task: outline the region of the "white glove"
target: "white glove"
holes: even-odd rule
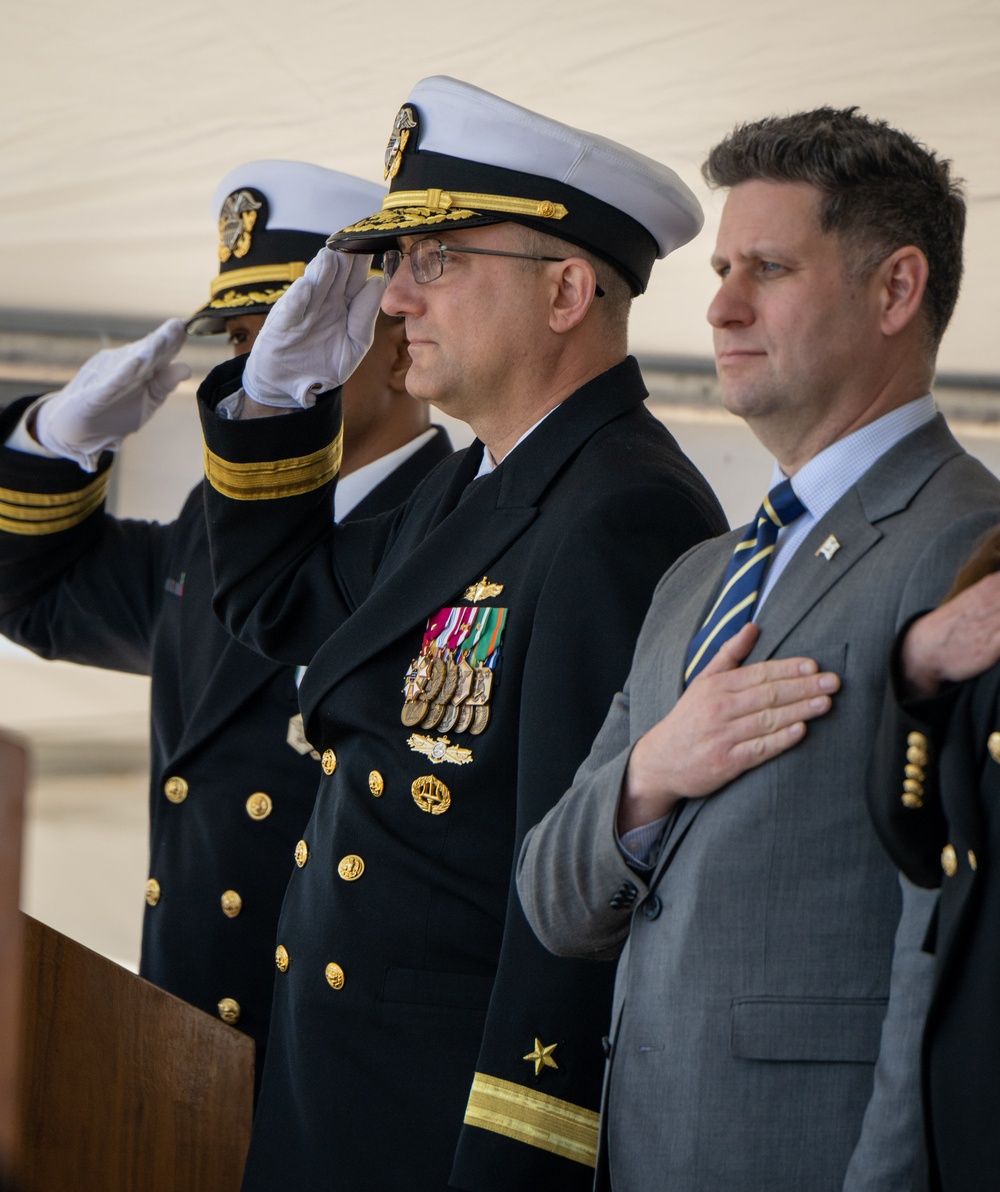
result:
[[[171,362],[186,340],[185,324],[179,319],[170,319],[141,340],[119,348],[102,350],[89,359],[65,387],[43,398],[38,406],[33,432],[39,443],[53,454],[75,461],[83,470],[94,472],[102,450],[117,450],[125,436],[138,430],[155,412],[173,389],[192,374],[189,365]]]
[[[254,344],[243,373],[243,388],[248,396],[262,405],[311,408],[318,393],[340,386],[351,375],[371,345],[384,282],[378,277],[368,278],[371,256],[338,253],[324,247],[274,306]]]

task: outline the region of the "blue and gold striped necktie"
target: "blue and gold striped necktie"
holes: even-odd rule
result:
[[[756,517],[735,549],[727,570],[719,597],[689,646],[684,681],[686,686],[705,667],[723,644],[751,620],[780,528],[789,525],[807,510],[794,493],[790,480],[784,480],[769,492]]]

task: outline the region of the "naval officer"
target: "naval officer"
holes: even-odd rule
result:
[[[672,170],[613,142],[564,125],[451,78],[419,82],[396,117],[384,160],[390,191],[378,210],[344,228],[276,307],[245,366],[222,366],[203,387],[210,530],[219,608],[234,631],[275,658],[314,657],[300,691],[307,735],[322,756],[321,786],[279,921],[272,1038],[246,1171],[245,1188],[270,1191],[292,1174],[301,1185],[394,1189],[586,1189],[591,1182],[610,983],[607,967],[553,958],[535,941],[518,905],[511,874],[519,842],[575,770],[623,677],[656,576],[673,559],[725,525],[715,497],[663,426],[644,407],[645,387],[627,348],[628,305],[646,286],[652,264],[696,235],[703,218],[693,194]],[[361,351],[380,298],[383,312],[405,319],[411,354],[409,393],[469,422],[478,440],[432,473],[396,517],[331,528],[323,513],[336,477],[341,413],[337,387]],[[384,251],[385,294],[367,284],[367,255]],[[292,412],[267,419],[244,418],[270,408]]]
[[[202,485],[191,493],[178,519],[169,525],[120,520],[105,514],[103,500],[120,436],[139,427],[187,370],[171,359],[184,341],[184,326],[175,320],[139,343],[95,356],[65,389],[40,403],[22,402],[5,412],[0,430],[7,444],[0,452],[0,484],[5,489],[0,520],[0,631],[43,656],[152,675],[149,875],[146,887],[140,975],[253,1036],[261,1069],[272,993],[274,930],[295,847],[310,811],[319,772],[318,758],[302,733],[293,668],[266,660],[232,640],[213,615]],[[244,164],[223,178],[212,204],[219,226],[219,271],[208,302],[192,319],[197,333],[228,332],[235,352],[244,351],[273,305],[340,221],[366,212],[385,193],[383,187],[308,163],[263,161]],[[402,501],[420,478],[451,451],[445,433],[428,427],[427,412],[408,397],[403,384],[408,361],[402,321],[385,318],[376,332],[375,344],[345,390],[344,483],[335,514],[343,519],[383,512]]]

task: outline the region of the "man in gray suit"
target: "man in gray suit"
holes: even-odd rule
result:
[[[729,188],[713,263],[721,282],[709,311],[724,404],[743,418],[776,459],[770,497],[750,528],[693,548],[661,580],[637,645],[633,668],[571,790],[529,835],[520,861],[519,890],[529,920],[544,944],[559,955],[620,959],[608,1052],[598,1184],[622,1192],[818,1192],[909,1189],[919,1135],[916,1063],[930,972],[919,948],[930,907],[912,887],[902,891],[866,816],[864,784],[892,640],[904,621],[937,602],[973,540],[997,516],[1000,483],[956,444],[929,395],[937,347],[958,296],[965,207],[947,164],[900,132],[848,110],[822,109],[739,127],[713,150],[703,171],[710,184]]]

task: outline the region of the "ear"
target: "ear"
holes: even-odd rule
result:
[[[898,335],[919,317],[929,274],[928,262],[923,252],[917,247],[910,245],[896,250],[879,265],[881,316],[881,331],[888,336]]]
[[[596,274],[592,266],[582,258],[569,258],[551,265],[555,287],[550,305],[549,320],[550,329],[557,334],[564,334],[579,325],[585,317],[595,299],[597,284]]]

